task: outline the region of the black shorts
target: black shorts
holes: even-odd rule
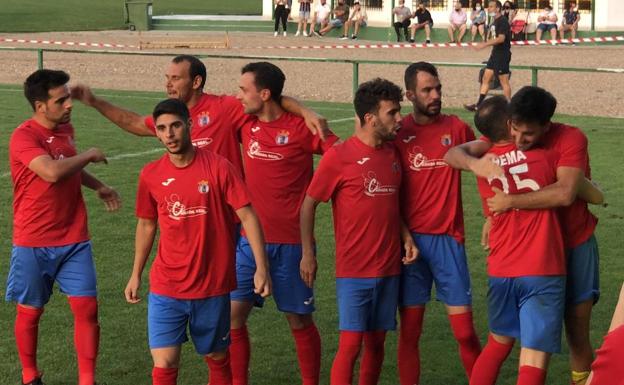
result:
[[[487,63],[486,68],[493,70],[495,74],[500,75],[505,75],[510,73],[511,52],[492,52],[492,53]]]

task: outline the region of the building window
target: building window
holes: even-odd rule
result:
[[[578,0],[574,2],[577,4],[578,11],[581,13],[590,13],[591,11],[591,0]],[[568,7],[569,1],[567,0],[564,3],[563,1],[559,3],[559,8],[560,12],[562,12],[568,9]]]
[[[381,10],[383,6],[383,0],[359,0],[360,4],[368,9],[377,9]],[[352,7],[355,0],[346,0],[347,6]]]
[[[444,11],[448,9],[448,6],[449,0],[413,0],[412,3],[413,9],[416,9],[421,1],[423,1],[427,9],[434,11],[436,10],[438,11],[442,10]]]

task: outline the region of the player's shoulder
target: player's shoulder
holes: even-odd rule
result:
[[[140,178],[147,178],[147,180],[160,174],[162,174],[162,170],[167,167],[169,160],[169,156],[166,152],[159,158],[151,161],[144,165],[140,172]]]
[[[579,143],[587,143],[587,138],[584,132],[580,128],[573,126],[561,123],[556,122],[552,122],[550,128],[549,132],[550,136],[554,140],[558,142],[564,142],[568,143],[571,141]]]
[[[42,135],[38,124],[32,119],[28,119],[20,124],[12,133],[10,139],[10,146],[22,141],[36,139]]]

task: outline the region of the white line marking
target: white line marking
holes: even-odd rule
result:
[[[349,121],[354,120],[354,117],[349,117],[347,118],[337,119],[333,120],[329,120],[328,123],[335,123]]]

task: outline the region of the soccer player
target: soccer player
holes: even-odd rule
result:
[[[192,122],[191,137],[194,145],[198,147],[206,147],[229,160],[238,170],[242,173],[242,164],[238,132],[246,118],[240,103],[235,97],[224,95],[219,96],[203,92],[207,77],[206,67],[197,57],[189,55],[180,55],[173,58],[166,71],[166,91],[169,98],[179,99],[185,103],[190,111]],[[153,120],[150,116],[145,117],[133,112],[114,105],[102,98],[95,96],[88,86],[78,85],[72,88],[72,96],[87,105],[94,108],[113,123],[125,130],[136,135],[145,136],[155,136],[155,126]],[[281,101],[285,109],[303,117],[313,133],[319,132],[322,138],[327,127],[326,121],[315,113],[301,105],[294,99],[284,96]]]
[[[283,110],[279,102],[286,77],[277,66],[267,62],[249,63],[243,67],[238,97],[250,119],[241,128],[246,184],[249,189],[252,204],[257,212],[263,227],[269,259],[275,301],[279,310],[285,314],[295,341],[303,385],[319,385],[321,346],[320,336],[312,318],[314,307],[313,281],[316,270],[316,261],[312,259],[302,260],[301,235],[299,228],[299,210],[313,173],[313,154],[322,154],[339,139],[329,131],[324,142],[306,128],[304,119]],[[253,276],[256,268],[247,237],[243,235],[238,242],[237,253],[237,288],[232,294],[232,344],[230,348],[233,374],[233,384],[238,385],[247,385],[250,354],[250,345],[246,322],[254,304],[261,307],[262,301],[253,291]]]
[[[567,256],[567,279],[565,320],[566,332],[569,347],[573,382],[578,385],[584,384],[588,376],[592,359],[592,350],[589,338],[589,328],[592,308],[599,298],[599,275],[597,242],[593,234],[598,221],[587,208],[587,203],[601,203],[601,199],[595,200],[588,196],[579,196],[584,178],[590,178],[589,157],[587,149],[587,139],[580,129],[550,121],[556,109],[556,99],[544,89],[527,86],[518,91],[513,97],[510,104],[511,124],[511,134],[518,148],[523,151],[539,146],[556,151],[561,159],[557,164],[557,182],[537,191],[510,195],[498,191],[488,202],[488,207],[494,213],[504,212],[509,209],[537,209],[559,207]],[[476,141],[465,145],[457,147],[448,152],[445,160],[454,167],[465,169],[476,169],[477,159],[490,148],[490,144],[483,141]]]
[[[31,118],[22,123],[12,134],[9,145],[11,175],[14,189],[13,210],[13,245],[10,269],[7,282],[6,300],[18,302],[15,323],[15,338],[22,371],[21,383],[27,385],[42,385],[41,374],[36,361],[39,320],[52,293],[53,283],[57,282],[62,293],[67,295],[74,318],[74,337],[79,373],[79,385],[94,385],[99,339],[98,309],[95,271],[87,223],[87,214],[81,191],[81,185],[94,190],[110,211],[118,210],[121,202],[117,192],[83,169],[90,163],[106,162],[106,158],[100,149],[93,148],[78,154],[74,142],[74,129],[71,123],[72,101],[68,85],[69,75],[62,71],[45,69],[32,73],[24,82],[24,93],[34,112]]]
[[[204,356],[210,370],[210,385],[232,385],[230,363],[228,353],[230,317],[230,293],[236,286],[232,211],[236,212],[246,232],[257,266],[254,277],[254,291],[263,297],[270,295],[271,288],[261,226],[251,206],[242,178],[233,165],[224,158],[208,150],[193,147],[190,136],[191,119],[186,105],[178,99],[169,99],[157,104],[153,113],[157,136],[168,151],[164,156],[144,167],[139,178],[136,212],[138,219],[136,232],[134,266],[124,294],[128,303],[138,303],[142,273],[150,253],[158,227],[161,232],[157,255],[150,272],[150,289],[148,305],[148,338],[154,365],[152,376],[154,385],[176,385],[182,343],[187,341],[187,327],[197,352]]]
[[[488,4],[488,14],[494,18],[491,24],[490,28],[495,37],[484,42],[473,44],[473,47],[477,50],[481,50],[492,45],[492,51],[482,78],[480,88],[480,94],[477,103],[463,106],[468,110],[473,112],[476,111],[487,95],[492,80],[495,74],[498,76],[504,94],[508,101],[511,97],[510,72],[509,66],[511,59],[511,31],[508,19],[501,13],[502,9],[502,5],[500,1],[496,1],[490,0]]]
[[[400,316],[401,322],[398,355],[399,376],[402,385],[419,384],[420,368],[419,339],[421,335],[426,303],[430,301],[432,284],[436,285],[437,299],[445,304],[452,330],[458,343],[462,363],[468,377],[481,348],[473,324],[471,286],[464,245],[464,229],[461,196],[461,172],[450,168],[443,160],[446,151],[454,145],[473,140],[474,135],[470,127],[456,116],[441,113],[442,86],[436,68],[428,62],[419,62],[409,65],[405,72],[406,97],[413,105],[412,113],[404,117],[395,144],[400,153],[403,175],[401,208],[403,216],[420,252],[420,259],[414,264],[403,267],[401,282]]]
[[[331,371],[331,385],[352,385],[354,365],[364,342],[364,352],[360,364],[359,385],[374,385],[378,382],[384,357],[385,332],[396,329],[395,316],[398,302],[401,261],[405,264],[413,263],[419,254],[407,229],[402,223],[399,202],[401,175],[400,159],[392,143],[401,123],[400,106],[403,91],[391,82],[378,78],[360,85],[355,95],[354,104],[359,122],[352,137],[328,150],[323,157],[314,175],[301,209],[301,231],[304,259],[314,260],[314,221],[317,204],[332,199],[336,245],[336,261],[337,293],[340,329],[339,346]],[[401,241],[406,255],[401,259]]]

